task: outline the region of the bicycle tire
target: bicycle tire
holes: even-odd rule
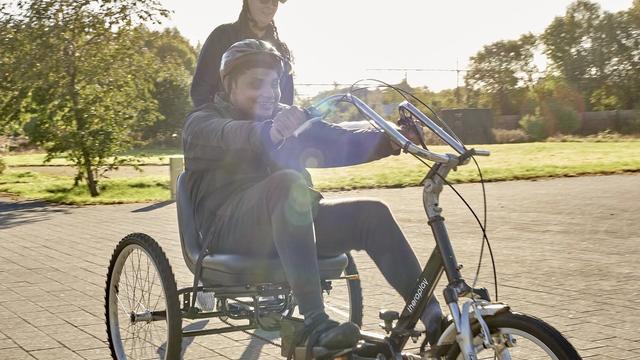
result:
[[[165,253],[156,241],[148,235],[140,233],[134,233],[128,235],[119,242],[112,255],[108,270],[105,291],[105,320],[110,351],[113,359],[126,359],[149,358],[149,352],[154,358],[175,359],[180,358],[182,341],[181,317],[174,274]],[[143,316],[148,318],[152,312],[161,313],[164,311],[165,321],[160,320],[146,321]],[[156,278],[160,283],[161,294],[153,293]],[[124,339],[120,326],[128,323]],[[144,287],[150,280],[152,285],[145,291]],[[128,278],[130,270],[135,276],[132,280]],[[154,340],[154,334],[160,335]]]
[[[535,345],[540,346],[542,343],[546,349],[542,347],[540,349],[547,353],[551,359],[564,360],[579,360],[581,358],[576,350],[566,338],[557,330],[542,320],[528,315],[510,312],[506,312],[484,318],[490,332],[494,338],[500,333],[515,335],[521,338],[529,340]],[[480,335],[480,327],[477,323],[473,325],[474,342],[477,352],[485,351],[490,352],[490,349],[484,349]],[[447,355],[447,359],[462,359],[458,345],[454,344]],[[507,348],[511,352],[518,348],[518,342],[515,348]],[[519,357],[514,357],[514,359],[519,359]],[[526,351],[528,355],[531,353]]]

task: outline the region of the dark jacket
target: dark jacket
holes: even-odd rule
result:
[[[221,59],[223,54],[230,46],[239,41],[249,38],[259,38],[250,31],[245,31],[239,22],[221,25],[214,29],[205,42],[200,52],[197,65],[193,79],[191,89],[191,96],[194,106],[198,107],[212,101],[216,93],[223,91],[219,73]],[[292,105],[294,98],[294,91],[293,78],[291,74],[284,74],[280,82],[281,94],[281,102],[288,105]],[[274,42],[271,36],[267,35],[262,40]]]
[[[374,129],[346,129],[338,125],[325,122],[316,122],[296,138],[289,138],[282,144],[276,145],[272,143],[269,134],[272,124],[272,120],[252,121],[239,119],[238,114],[222,96],[218,95],[213,103],[207,104],[188,115],[183,133],[186,184],[190,190],[191,200],[195,207],[196,224],[204,236],[209,237],[212,233],[213,221],[219,208],[232,196],[266,179],[270,174],[281,169],[294,169],[304,174],[310,179],[305,167],[337,167],[354,165],[368,162],[388,156],[399,151],[393,151],[389,141],[383,133]]]

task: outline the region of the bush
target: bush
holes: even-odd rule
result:
[[[6,168],[6,165],[3,159],[1,157],[0,160],[0,174],[2,174]]]
[[[522,129],[509,130],[505,129],[492,129],[493,135],[496,143],[502,144],[503,143],[520,143],[527,142],[531,140],[530,136]]]
[[[638,138],[637,136],[629,135],[625,135],[615,132],[609,130],[605,130],[596,134],[586,136],[566,135],[557,135],[550,137],[545,140],[548,142],[594,142],[598,143],[611,142],[636,141]]]
[[[547,129],[545,126],[545,122],[543,118],[538,114],[531,114],[523,116],[519,123],[520,125],[531,139],[537,141],[542,140],[548,137]]]
[[[545,114],[545,120],[549,122],[547,126],[554,130],[549,133],[554,134],[558,132],[562,134],[574,134],[581,126],[580,116],[576,110],[568,106],[556,103],[554,103],[549,106],[549,114]]]

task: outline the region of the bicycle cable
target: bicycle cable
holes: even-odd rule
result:
[[[446,179],[436,173],[437,176],[441,178],[446,185],[454,191],[454,192],[472,214],[482,232],[482,240],[478,263],[472,286],[473,289],[478,281],[483,260],[485,243],[489,252],[491,261],[494,281],[494,287],[496,302],[499,298],[497,272],[494,254],[486,231],[487,225],[487,203],[485,183],[480,166],[472,154],[471,158],[476,166],[480,180],[483,198],[483,218],[482,222],[473,208],[457,189]],[[427,108],[442,125],[444,126],[448,133],[462,145],[465,151],[468,150],[452,129],[437,114],[432,108],[412,93],[380,80],[374,79],[362,79],[353,83],[350,87],[349,93],[366,89],[365,87],[355,88],[360,83],[366,81],[370,81],[379,83],[378,88],[388,88],[394,90],[403,97],[406,101],[410,101],[407,97],[407,95]],[[423,159],[414,154],[411,155],[431,170],[431,166]],[[361,115],[366,119],[368,118],[361,110],[356,107]],[[349,102],[345,94],[345,99],[337,102]],[[369,122],[377,129],[377,126],[369,118]],[[422,145],[426,150],[426,145]]]

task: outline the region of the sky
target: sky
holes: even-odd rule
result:
[[[562,15],[572,0],[398,0],[392,1],[370,0],[288,0],[286,4],[281,4],[275,19],[281,38],[293,51],[296,89],[303,97],[331,87],[307,84],[351,83],[360,79],[371,78],[396,83],[406,77],[411,86],[426,86],[435,91],[455,87],[458,81],[463,84],[462,73],[457,81],[456,71],[384,71],[371,69],[466,69],[469,59],[485,45],[499,40],[514,39],[527,32],[538,34],[557,16]],[[161,0],[162,5],[174,12],[164,25],[175,27],[194,44],[203,43],[215,26],[237,20],[242,0]],[[630,7],[633,0],[596,0],[605,11],[620,11]]]

